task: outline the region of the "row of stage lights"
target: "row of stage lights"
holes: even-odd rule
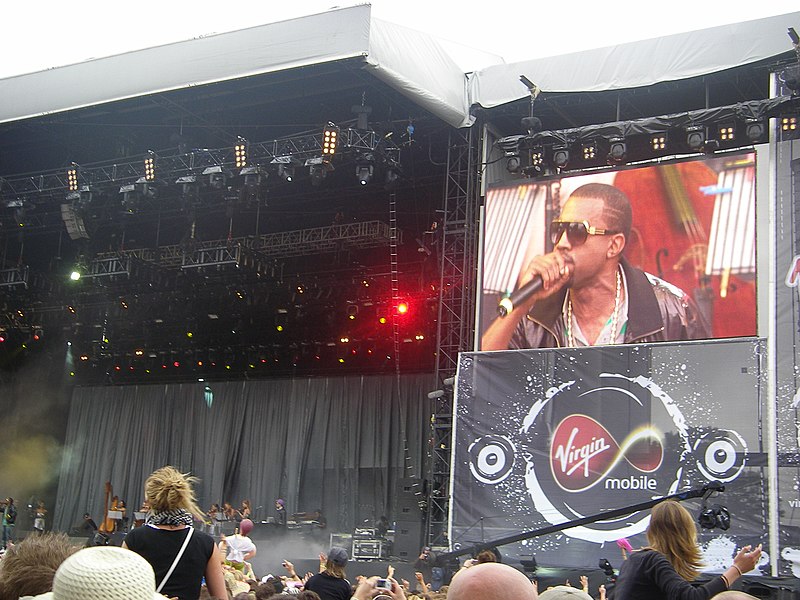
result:
[[[714,129],[701,125],[689,125],[682,131],[657,132],[648,136],[615,137],[590,139],[579,144],[554,144],[549,147],[534,145],[524,152],[524,142],[518,149],[511,144],[504,148],[506,153],[506,167],[509,172],[534,176],[547,174],[549,167],[559,170],[607,165],[611,166],[661,156],[672,153],[712,153],[718,150],[740,146],[744,142],[752,144],[767,142],[767,126],[763,120],[752,119],[739,126],[732,122],[720,123]],[[779,119],[779,128],[783,139],[793,139],[798,134],[798,116],[784,116]]]
[[[340,134],[339,128],[330,122],[323,130],[320,156],[302,159],[292,155],[275,156],[268,163],[286,183],[294,182],[299,167],[307,167],[312,184],[319,185],[333,169],[332,162],[338,150]],[[245,187],[253,187],[261,184],[269,173],[265,165],[254,165],[249,161],[248,142],[240,136],[233,149],[233,164],[242,178]],[[151,197],[155,195],[154,187],[146,187],[156,182],[157,178],[158,157],[155,152],[149,151],[143,160],[143,175],[133,183],[124,184],[119,189],[119,193],[127,195],[138,192]],[[363,186],[369,184],[373,179],[379,159],[374,152],[361,150],[356,153],[355,164],[355,176],[358,183]],[[206,166],[200,174],[207,179],[209,187],[220,189],[224,188],[228,174],[226,169],[220,165]],[[68,198],[82,191],[87,191],[87,185],[81,185],[81,167],[74,161],[67,170],[67,182]],[[386,163],[385,184],[390,185],[396,182],[400,175],[399,163],[390,157],[383,157]],[[179,176],[174,183],[185,186],[199,183],[197,174]]]

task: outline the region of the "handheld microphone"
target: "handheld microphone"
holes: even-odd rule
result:
[[[533,279],[514,292],[508,297],[501,300],[498,306],[498,313],[500,317],[505,317],[518,305],[525,302],[534,294],[541,289],[543,285],[543,281],[541,276],[535,275]]]

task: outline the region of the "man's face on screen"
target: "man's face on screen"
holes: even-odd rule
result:
[[[554,249],[572,261],[574,270],[570,285],[577,288],[593,280],[601,270],[607,261],[611,235],[587,235],[585,241],[573,240],[565,233],[559,239]],[[595,198],[575,198],[571,197],[566,202],[559,218],[562,222],[588,223],[592,227],[599,229],[608,229],[608,225],[603,215],[603,201]]]

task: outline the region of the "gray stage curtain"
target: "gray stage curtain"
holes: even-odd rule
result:
[[[426,394],[435,387],[433,374],[301,379],[210,383],[214,402],[209,408],[204,400],[203,383],[140,386],[75,388],[71,404],[54,518],[54,528],[68,531],[88,511],[99,521],[103,514],[104,482],[111,481],[114,493],[127,501],[129,517],[142,501],[144,480],[154,469],[169,463],[200,478],[195,490],[201,507],[205,509],[213,502],[232,501],[236,507],[243,498],[251,498],[257,520],[271,515],[275,498],[285,498],[289,513],[323,508],[332,530],[346,531],[386,513],[392,519],[396,481],[404,477],[423,477],[432,405]]]

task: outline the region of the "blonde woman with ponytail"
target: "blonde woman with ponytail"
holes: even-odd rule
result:
[[[204,515],[196,504],[192,485],[197,479],[181,472],[172,466],[165,466],[152,473],[145,482],[145,497],[150,507],[144,526],[134,529],[127,535],[123,546],[143,556],[151,565],[155,571],[157,591],[168,597],[183,600],[196,600],[200,594],[201,583],[204,576],[210,596],[227,598],[222,569],[222,557],[213,539],[208,534],[195,530],[192,526],[194,517],[202,521]]]

